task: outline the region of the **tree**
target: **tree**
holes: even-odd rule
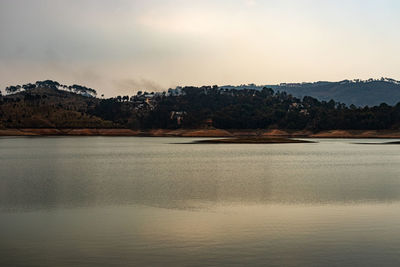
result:
[[[19,86],[9,86],[5,88],[6,93],[10,94],[17,93],[19,90],[20,92],[21,86],[17,85]]]

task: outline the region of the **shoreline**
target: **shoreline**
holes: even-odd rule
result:
[[[164,129],[142,130],[120,129],[91,129],[87,128],[77,129],[65,129],[45,128],[41,129],[27,128],[20,128],[18,129],[0,129],[0,136],[127,136],[150,137],[219,137],[223,138],[230,137],[259,137],[272,138],[276,137],[285,138],[375,138],[396,139],[400,138],[400,130],[336,130],[316,132],[307,131],[303,131],[269,130],[234,130],[212,129],[180,129],[172,130]]]
[[[199,144],[286,144],[307,143],[316,143],[316,142],[305,140],[294,139],[290,138],[278,137],[234,137],[232,138],[216,139],[195,141],[192,143]]]

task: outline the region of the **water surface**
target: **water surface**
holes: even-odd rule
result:
[[[369,142],[383,142],[387,140],[319,140],[314,144],[186,144],[199,139],[185,138],[94,137],[0,138],[0,266],[250,266],[400,266],[400,147],[396,145],[362,145],[354,143]]]

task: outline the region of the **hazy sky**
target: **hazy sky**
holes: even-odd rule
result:
[[[46,79],[52,79],[67,84],[76,83],[92,87],[109,96],[117,94],[133,94],[137,89],[159,90],[180,85],[242,84],[246,83],[269,84],[307,81],[389,77],[400,79],[400,0],[267,0],[160,0],[0,0],[0,89],[4,90],[4,86]]]

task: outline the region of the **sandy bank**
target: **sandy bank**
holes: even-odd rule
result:
[[[257,137],[251,136],[249,137],[240,137],[228,138],[220,139],[204,140],[196,141],[193,143],[214,144],[280,144],[301,143],[314,143],[314,142],[303,140],[298,140],[289,138],[277,137]]]
[[[315,133],[308,131],[300,131],[270,130],[233,130],[211,129],[181,129],[173,130],[161,129],[147,130],[115,129],[57,129],[53,128],[43,129],[25,129],[0,129],[0,136],[86,136],[138,136],[161,137],[248,137],[252,136],[263,137],[307,138],[400,138],[400,130],[384,130],[380,131],[370,130],[340,130],[324,131]]]

